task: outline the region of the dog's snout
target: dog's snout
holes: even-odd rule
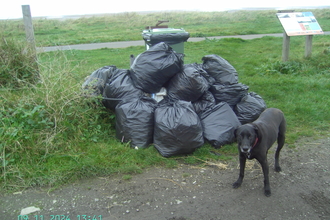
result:
[[[246,146],[246,145],[242,147],[242,149],[245,153],[246,152],[249,150],[249,146]]]

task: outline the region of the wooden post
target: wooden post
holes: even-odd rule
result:
[[[33,58],[35,62],[34,64],[38,73],[37,73],[39,77],[39,70],[37,54],[36,49],[35,39],[34,35],[34,31],[32,22],[32,18],[30,9],[30,5],[22,5],[22,9],[24,24],[25,26],[26,38],[28,46],[28,50],[30,50],[32,57]]]
[[[283,39],[282,54],[282,61],[284,62],[288,61],[289,57],[290,45],[290,36],[287,35],[285,31],[283,34]]]
[[[34,31],[32,22],[32,18],[30,10],[30,5],[22,5],[22,9],[24,24],[25,25],[26,39],[28,43],[32,50],[33,51],[35,52],[36,50],[35,40],[34,35]]]
[[[312,53],[312,41],[313,35],[306,35],[305,50],[305,58],[307,58],[311,57]]]

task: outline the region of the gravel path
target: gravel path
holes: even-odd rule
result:
[[[235,190],[231,186],[238,176],[238,157],[225,165],[220,162],[214,164],[205,162],[203,166],[195,166],[182,164],[174,169],[169,169],[158,167],[147,169],[141,174],[133,175],[131,179],[125,180],[120,175],[82,180],[53,191],[46,188],[37,188],[11,194],[2,195],[0,199],[0,219],[9,220],[24,219],[18,217],[23,209],[29,207],[34,207],[41,210],[29,215],[29,219],[51,220],[66,219],[60,216],[70,216],[70,220],[86,219],[91,220],[115,220],[119,219],[130,220],[195,220],[236,219],[253,220],[257,219],[278,220],[330,220],[330,171],[329,152],[330,137],[319,140],[312,140],[305,138],[296,143],[296,148],[283,147],[280,162],[283,172],[277,173],[271,168],[270,177],[272,197],[265,197],[263,193],[263,176],[260,167],[256,161],[250,161],[247,165],[246,177],[241,187]],[[274,147],[268,156],[270,166],[273,167]]]

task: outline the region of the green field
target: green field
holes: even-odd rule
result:
[[[164,12],[143,14],[137,13],[122,13],[106,16],[84,17],[77,19],[60,20],[58,19],[34,19],[33,22],[35,35],[37,46],[49,46],[91,43],[108,42],[138,40],[142,39],[141,34],[146,26],[154,26],[158,20],[168,20],[170,23],[163,23],[175,28],[182,28],[189,32],[192,37],[203,37],[233,35],[277,33],[283,32],[282,26],[276,16],[277,11],[271,10],[262,10],[258,11],[237,11],[215,12]],[[0,20],[0,29],[6,37],[13,37],[16,39],[24,39],[25,35],[24,25],[22,20]],[[311,10],[319,23],[324,31],[330,31],[330,9],[319,9],[317,10]],[[307,11],[305,10],[295,10],[298,11]]]
[[[129,58],[131,54],[138,55],[146,49],[142,46],[119,49],[102,49],[86,51],[73,50],[42,53],[38,54],[39,83],[34,85],[8,88],[1,85],[0,96],[1,105],[0,110],[1,121],[0,128],[0,182],[2,190],[18,190],[35,186],[49,186],[56,187],[80,178],[109,175],[116,173],[122,174],[126,179],[128,175],[142,172],[147,167],[154,166],[175,167],[182,162],[202,166],[202,161],[220,161],[224,163],[237,156],[236,144],[224,146],[220,149],[214,149],[207,144],[196,150],[192,155],[163,158],[153,146],[140,150],[131,149],[128,144],[122,144],[115,137],[115,115],[105,109],[97,98],[86,98],[81,95],[81,86],[85,78],[98,68],[112,64],[120,68],[129,69]],[[42,46],[97,42],[132,40],[141,40],[141,32],[146,25],[152,25],[158,20],[168,19],[172,27],[182,27],[193,36],[207,36],[203,42],[185,42],[185,63],[201,63],[202,56],[216,54],[228,60],[236,69],[239,75],[239,82],[249,86],[249,90],[258,93],[265,101],[268,107],[280,108],[285,114],[288,126],[286,146],[294,149],[294,142],[301,137],[319,138],[326,137],[330,130],[329,98],[330,94],[330,35],[314,36],[312,58],[304,58],[305,37],[291,37],[290,61],[281,62],[282,46],[282,38],[271,37],[249,40],[234,38],[215,40],[212,36],[220,35],[278,33],[283,31],[274,11],[239,11],[210,13],[174,12],[145,14],[127,13],[110,16],[61,21],[55,20],[34,20],[37,46]],[[20,21],[0,21],[2,39],[12,40],[20,44],[25,32]],[[330,10],[312,10],[324,31],[330,31]],[[0,56],[7,53],[1,46]],[[219,157],[209,151],[221,154]],[[8,66],[5,71],[11,71]]]

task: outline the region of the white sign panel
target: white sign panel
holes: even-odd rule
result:
[[[324,34],[324,33],[321,28],[317,21],[312,12],[296,12],[294,13],[291,12],[287,13],[277,13],[277,16],[281,23],[285,31],[288,36],[309,35]]]

